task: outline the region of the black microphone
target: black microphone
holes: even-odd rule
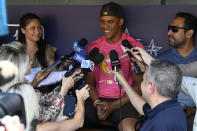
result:
[[[90,52],[88,56],[87,55],[87,59],[92,59],[92,57],[97,56],[95,55],[99,54],[99,49],[96,47],[94,47]]]
[[[97,55],[93,57],[92,61],[97,65],[101,63],[104,59],[104,55],[100,53],[98,54]]]
[[[128,40],[123,40],[122,43],[123,46],[129,48],[130,49],[134,47],[129,43],[129,41]]]
[[[110,53],[110,57],[112,70],[117,71],[119,71],[121,67],[120,61],[117,53],[116,50],[111,50]]]
[[[101,53],[99,53],[99,49],[96,47],[94,47],[90,52],[88,56],[87,55],[87,59],[89,59],[95,63],[97,65],[101,63],[104,59],[104,55]]]
[[[132,59],[133,56],[132,55],[129,51],[125,51],[123,48],[123,51],[126,55],[127,53],[129,57],[131,62],[133,63],[134,70],[137,75],[139,75],[141,72],[141,70],[138,64],[134,61]],[[128,42],[130,41],[127,40],[123,40],[122,42],[122,46],[130,49],[134,47]]]

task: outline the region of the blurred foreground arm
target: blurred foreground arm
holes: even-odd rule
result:
[[[178,64],[179,67],[183,73],[184,76],[188,76],[197,77],[197,61],[192,62],[187,64]]]
[[[2,118],[1,121],[1,122],[4,126],[5,127],[0,127],[0,130],[3,131],[1,130],[10,131],[24,131],[24,125],[20,123],[19,117],[17,116],[6,116]],[[4,128],[6,129],[1,129]]]

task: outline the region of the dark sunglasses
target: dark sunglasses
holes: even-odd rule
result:
[[[175,26],[168,25],[168,31],[171,30],[172,30],[173,34],[174,33],[178,32],[179,29],[190,30],[188,28]]]

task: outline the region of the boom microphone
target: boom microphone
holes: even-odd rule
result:
[[[133,63],[134,70],[137,75],[139,75],[141,72],[141,70],[139,66],[136,62],[132,60],[132,54],[128,51],[126,51],[124,47],[129,48],[130,49],[134,47],[128,42],[130,41],[127,40],[123,40],[122,43],[122,48],[124,53],[127,54],[128,54],[129,57],[131,62]]]

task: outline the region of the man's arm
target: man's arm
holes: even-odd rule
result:
[[[179,67],[183,73],[184,76],[188,76],[197,77],[197,61],[192,62],[187,64],[178,64]]]
[[[116,71],[112,72],[115,74],[121,84],[128,96],[132,104],[140,114],[144,114],[143,109],[143,105],[146,103],[144,99],[130,86],[125,79],[122,72],[114,72]]]

